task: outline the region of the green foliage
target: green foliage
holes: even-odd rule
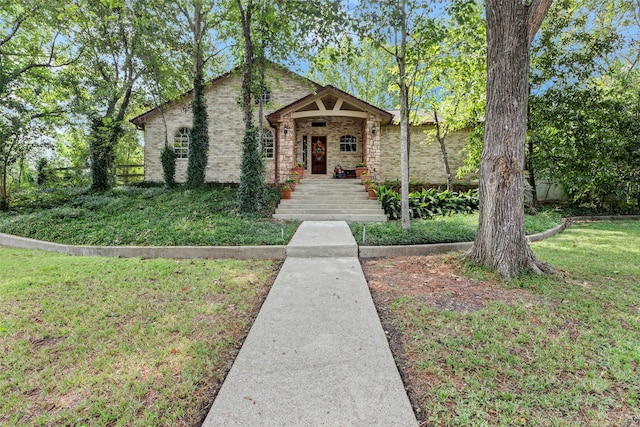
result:
[[[572,86],[558,90],[552,89],[533,100],[534,111],[531,118],[533,130],[530,137],[535,148],[534,159],[537,174],[547,177],[562,185],[572,202],[576,204],[593,204],[601,207],[606,204],[616,204],[620,201],[637,200],[640,196],[637,183],[640,179],[640,124],[637,118],[640,111],[637,99],[615,98],[594,87],[582,88]]]
[[[243,140],[243,152],[242,161],[241,182],[239,190],[239,209],[242,213],[250,215],[259,212],[264,202],[264,180],[265,170],[264,161],[260,152],[257,137],[258,133],[256,127],[252,127],[247,130]]]
[[[334,46],[327,46],[312,58],[311,69],[307,75],[310,79],[325,85],[332,85],[380,108],[393,109],[398,105],[397,93],[391,92],[389,87],[393,85],[395,77],[393,70],[395,65],[392,57],[379,47],[365,39],[358,45],[345,36]]]
[[[208,161],[209,140],[208,129],[208,115],[204,98],[204,84],[202,75],[194,76],[194,84],[192,108],[193,116],[193,125],[191,131],[191,138],[189,151],[186,186],[192,189],[204,186],[206,169]]]
[[[97,117],[92,120],[91,133],[89,139],[89,143],[91,155],[91,168],[92,178],[91,191],[104,191],[110,189],[114,178],[114,152],[115,146],[123,131],[122,123],[115,121],[108,117]]]
[[[359,223],[350,223],[352,233],[358,244],[373,245],[404,245],[467,242],[473,241],[477,232],[478,214],[455,214],[444,216],[435,216],[430,219],[413,219],[410,232],[402,230],[400,223],[396,221],[381,223],[366,224],[365,242],[362,241],[364,225]],[[560,224],[562,220],[561,216],[558,212],[546,211],[539,214],[525,216],[525,230],[527,234],[534,234],[547,230]]]
[[[163,149],[161,153],[161,161],[163,172],[163,176],[165,184],[168,188],[173,188],[176,184],[175,180],[176,162],[176,155],[172,147],[166,144]]]
[[[637,65],[637,38],[634,34],[637,27],[637,4],[621,1],[595,2],[591,0],[559,0],[553,6],[532,51],[532,84],[530,100],[530,151],[536,176],[561,184],[573,204],[612,208],[619,203],[640,202],[640,189],[637,184],[640,179],[640,125],[638,121],[640,102],[638,95],[640,76]]]
[[[37,163],[36,167],[37,171],[37,175],[36,180],[37,185],[44,185],[48,178],[49,173],[48,168],[48,160],[45,158],[40,158]]]
[[[442,216],[463,213],[471,213],[477,210],[479,205],[477,190],[470,190],[466,192],[457,193],[446,190],[442,191],[437,189],[427,189],[423,188],[423,190],[409,193],[409,197],[410,217],[414,219],[429,219],[439,215]],[[401,199],[399,194],[391,188],[380,184],[378,195],[387,216],[392,220],[397,220],[400,216],[400,205]]]

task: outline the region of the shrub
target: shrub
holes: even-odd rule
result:
[[[442,216],[457,213],[471,213],[477,210],[479,206],[479,202],[477,190],[470,190],[459,194],[448,190],[428,189],[423,189],[420,191],[409,193],[409,201],[410,217],[414,219],[429,219],[437,215]],[[384,185],[379,185],[379,199],[389,219],[396,220],[400,218],[401,214],[401,198],[400,194],[391,188]]]

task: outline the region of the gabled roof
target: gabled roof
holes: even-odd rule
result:
[[[184,93],[175,99],[164,103],[131,119],[129,121],[137,126],[142,125],[147,121],[147,118],[167,107],[182,103],[186,99],[191,96],[193,89]],[[316,91],[322,89],[323,86],[311,80],[296,73],[281,65],[266,59],[266,61],[268,66],[279,70],[297,79],[300,79],[311,85]],[[236,75],[242,72],[242,66],[238,66],[219,76],[214,78],[207,83],[205,90],[219,84],[228,78]]]
[[[383,126],[392,123],[393,114],[381,109],[358,98],[331,85],[328,85],[318,90],[314,93],[310,94],[279,109],[266,116],[267,119],[272,125],[280,119],[283,114],[294,111],[298,114],[307,113],[308,116],[316,115],[321,116],[326,115],[330,111],[335,112],[337,116],[342,112],[352,111],[353,108],[372,113],[380,117]],[[332,104],[333,98],[341,100],[336,105]],[[324,102],[329,102],[331,108],[327,110]]]

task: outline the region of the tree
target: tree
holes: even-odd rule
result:
[[[427,59],[425,55],[425,41],[432,37],[434,18],[428,15],[432,10],[426,2],[409,0],[381,0],[372,2],[363,0],[359,2],[356,14],[356,31],[392,57],[396,64],[397,75],[395,83],[398,92],[400,115],[401,206],[401,221],[403,230],[410,230],[409,189],[410,123],[410,113],[413,105],[416,79],[418,73]]]
[[[558,0],[551,9],[532,48],[532,65],[528,151],[528,168],[532,189],[537,175],[563,187],[571,202],[596,206],[636,198],[637,186],[630,185],[639,170],[633,147],[637,147],[637,119],[638,63],[637,34],[638,22],[634,18],[640,15],[640,3],[611,0],[604,3],[591,0]]]
[[[206,105],[204,98],[204,76],[205,66],[210,57],[205,57],[205,47],[207,43],[206,39],[209,31],[216,20],[212,15],[216,5],[215,1],[192,0],[186,3],[177,2],[176,5],[186,20],[191,31],[193,47],[192,53],[193,67],[193,77],[192,108],[193,122],[191,132],[191,138],[189,150],[187,175],[186,184],[187,188],[199,188],[205,183],[205,174],[208,161],[209,138],[208,133],[208,119]]]
[[[61,114],[63,103],[50,95],[54,85],[54,70],[65,66],[70,63],[61,35],[64,14],[59,11],[69,12],[64,5],[54,1],[44,4],[20,1],[21,2],[5,1],[0,10],[0,106],[0,188],[0,210],[8,210],[10,202],[10,181],[9,172],[12,164],[25,159],[28,153],[36,147],[42,146],[43,142],[39,137],[48,119]]]
[[[262,94],[265,89],[265,71],[267,54],[273,61],[288,59],[292,56],[305,57],[316,47],[331,40],[336,34],[332,31],[339,22],[339,0],[311,0],[303,2],[289,2],[281,1],[270,3],[262,1],[256,2],[252,0],[235,0],[235,10],[240,27],[241,35],[231,29],[230,33],[238,42],[238,51],[242,58],[242,72],[241,105],[245,127],[243,142],[243,154],[239,200],[239,207],[242,212],[249,214],[255,213],[260,209],[264,196],[264,164],[259,148],[259,137],[262,127],[260,122],[258,132],[253,123],[253,108],[252,97],[258,100],[260,111],[262,107]]]
[[[310,79],[326,85],[332,85],[369,103],[383,109],[394,109],[399,103],[397,93],[390,91],[390,87],[394,84],[395,78],[394,72],[395,64],[392,57],[365,38],[357,43],[346,35],[335,45],[327,46],[311,59],[311,69],[307,75]]]
[[[486,49],[485,26],[480,3],[475,0],[455,0],[449,4],[447,17],[438,21],[439,28],[433,32],[434,37],[428,40],[428,52],[429,62],[421,71],[418,77],[417,92],[421,108],[432,113],[436,128],[427,132],[427,137],[437,142],[441,150],[448,190],[453,191],[453,172],[450,168],[446,143],[448,134],[461,130],[475,128],[484,116],[484,107],[486,88]]]
[[[86,90],[78,89],[77,97],[80,109],[88,118],[90,129],[89,142],[92,178],[91,191],[103,191],[109,189],[113,183],[115,147],[125,132],[125,119],[137,85],[146,70],[142,57],[157,48],[152,32],[153,16],[145,6],[125,1],[106,2],[98,0],[89,0],[75,3],[78,10],[82,10],[82,18],[76,20],[74,41],[82,51],[81,63],[75,70],[78,80],[78,87]]]
[[[524,206],[523,202],[525,146],[527,123],[529,84],[529,48],[553,0],[534,0],[527,2],[516,0],[503,1],[497,0],[487,0],[486,7],[487,31],[487,97],[485,130],[480,170],[479,192],[480,200],[479,222],[476,238],[468,256],[475,262],[495,269],[506,280],[526,269],[541,273],[554,271],[551,266],[538,260],[529,247],[524,230]]]

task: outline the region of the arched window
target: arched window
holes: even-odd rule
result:
[[[263,157],[269,159],[274,158],[274,134],[270,129],[264,128],[262,134],[262,143]]]
[[[174,136],[174,153],[176,154],[176,158],[181,159],[187,159],[189,154],[190,138],[191,129],[186,127],[182,127],[177,130]]]
[[[349,135],[344,135],[340,137],[340,152],[356,152],[357,150],[357,140],[355,136]]]

